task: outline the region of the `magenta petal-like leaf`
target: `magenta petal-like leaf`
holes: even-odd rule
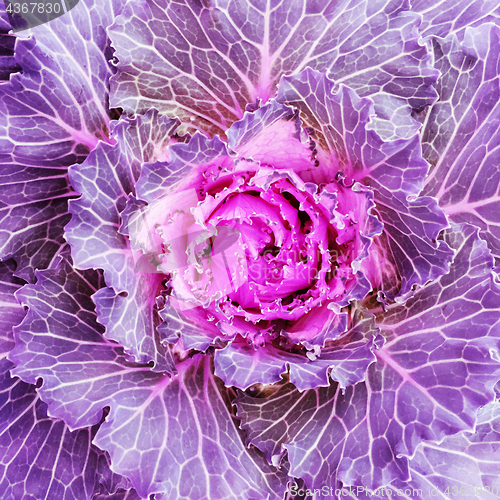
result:
[[[266,164],[272,165],[276,168],[287,168],[298,172],[312,168],[314,161],[309,139],[303,130],[297,111],[273,100],[273,101],[254,112],[245,114],[242,120],[235,122],[227,132],[229,148],[238,153],[239,157],[248,158]]]

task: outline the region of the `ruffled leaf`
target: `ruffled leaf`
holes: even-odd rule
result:
[[[98,482],[94,489],[92,500],[100,499],[101,500],[107,499],[108,500],[140,500],[140,498],[136,491],[132,488],[129,480],[123,476],[117,474],[111,470],[112,465],[110,457],[107,452],[101,452],[97,466],[98,478]]]
[[[270,344],[259,346],[250,345],[243,339],[231,342],[224,349],[215,351],[215,373],[226,385],[246,389],[255,384],[270,384],[280,381],[283,374],[289,370],[289,380],[300,390],[312,389],[321,386],[329,386],[331,379],[339,382],[342,388],[355,384],[363,380],[368,366],[376,360],[372,351],[374,338],[378,331],[374,326],[372,318],[356,321],[352,328],[338,339],[322,349],[318,357],[310,354],[311,358],[279,349]]]
[[[132,400],[130,391],[113,395],[112,411],[115,416],[97,437],[96,443],[101,447],[109,450],[117,470],[129,477],[139,493],[145,495],[152,491],[164,493],[164,498],[209,499],[216,490],[219,497],[244,500],[252,498],[280,499],[285,488],[286,474],[266,464],[262,458],[255,450],[246,448],[236,430],[211,372],[209,357],[199,355],[179,366],[179,376],[171,380],[164,379],[151,386],[152,380],[138,385]],[[144,437],[137,440],[137,435]]]
[[[421,17],[411,12],[408,1],[365,0],[331,1],[320,5],[301,0],[273,4],[243,0],[236,2],[217,1],[204,5],[186,0],[173,4],[165,0],[151,2],[136,0],[127,6],[110,31],[118,62],[118,71],[112,82],[112,105],[121,106],[129,113],[141,113],[153,106],[162,112],[180,118],[188,130],[202,130],[212,135],[224,133],[234,121],[239,120],[250,102],[253,109],[274,96],[278,82],[283,74],[299,73],[309,66],[353,87],[363,96],[377,94],[381,97],[420,109],[434,101],[436,95],[432,85],[438,77],[425,48],[418,43],[417,27]],[[407,111],[400,116],[404,123],[411,121]]]
[[[500,136],[500,27],[488,24],[476,29],[468,28],[461,43],[452,35],[445,40],[434,38],[432,42],[436,60],[436,66],[443,74],[437,87],[441,99],[428,111],[424,121],[424,129],[422,137],[424,156],[432,165],[424,190],[425,194],[436,197],[442,209],[452,221],[469,223],[481,228],[481,237],[486,240],[495,258],[500,259],[500,173],[498,169],[500,158],[498,147]]]
[[[26,282],[13,276],[16,268],[14,260],[10,260],[5,262],[0,262],[0,359],[3,359],[14,346],[13,327],[18,325],[25,316],[25,311],[15,298],[14,293],[22,287]]]
[[[93,378],[111,366],[111,372],[115,365],[114,358],[118,359],[127,366],[133,365],[125,360],[122,348],[103,337],[104,327],[98,323],[94,304],[89,297],[103,286],[101,274],[94,271],[75,271],[68,262],[63,262],[60,269],[37,272],[38,284],[23,287],[16,295],[19,301],[30,308],[30,312],[15,330],[16,347],[9,353],[9,359],[18,364],[14,372],[21,374],[24,380],[34,384],[40,375],[47,381],[39,391],[43,400],[50,404],[56,396],[51,392],[49,378],[54,382],[66,377],[73,381],[76,372],[75,365],[81,363],[81,373],[91,378],[90,387],[94,381]],[[90,405],[82,396],[86,391],[76,392],[68,386],[69,393],[64,389],[55,392],[62,397],[66,394],[69,398],[66,402],[76,404],[76,409],[69,405],[71,410],[62,407],[57,415],[64,420],[73,428],[85,425],[93,425],[99,420],[103,404]],[[171,372],[173,369],[173,360],[168,350],[165,362]],[[61,347],[56,339],[62,341],[64,356],[61,356]]]
[[[166,161],[159,161],[155,163],[144,165],[137,186],[137,196],[151,204],[165,195],[169,188],[177,184],[184,179],[195,169],[201,170],[204,165],[217,161],[222,165],[233,162],[228,153],[226,144],[217,137],[209,140],[200,134],[195,134],[190,140],[188,144],[174,144],[169,148],[170,158]]]
[[[99,463],[105,454],[93,445],[92,441],[98,426],[80,429],[72,432],[62,420],[51,418],[47,415],[47,405],[40,400],[34,385],[27,384],[9,374],[14,365],[6,360],[1,360],[0,366],[0,487],[4,498],[30,500],[47,499],[84,500],[92,498],[95,486],[100,478]]]
[[[0,140],[2,147],[0,174],[0,259],[14,258],[17,263],[16,275],[33,282],[35,269],[48,267],[52,257],[64,243],[63,228],[70,218],[68,211],[68,199],[74,195],[67,178],[67,167],[83,160],[99,140],[108,141],[108,80],[113,71],[106,60],[110,54],[105,29],[94,29],[95,26],[108,27],[114,18],[111,3],[90,1],[81,2],[70,12],[46,25],[32,29],[33,38],[17,39],[14,57],[22,72],[10,75],[10,81],[0,85]]]
[[[9,80],[10,74],[13,73],[19,72],[21,69],[14,56],[14,49],[16,38],[14,35],[7,34],[10,28],[4,30],[0,19],[0,80]]]
[[[419,31],[423,37],[432,36],[446,37],[451,34],[456,34],[459,39],[463,39],[467,27],[476,27],[487,22],[494,22],[500,25],[500,8],[496,0],[440,0],[436,1],[430,0],[412,0],[412,11],[422,13],[423,20],[420,26]]]
[[[164,156],[166,147],[177,126],[178,121],[158,117],[156,111],[152,110],[143,117],[119,121],[112,130],[118,144],[113,145],[99,144],[82,165],[74,166],[70,171],[70,177],[73,187],[83,195],[70,203],[70,213],[74,216],[66,229],[66,238],[72,247],[72,254],[76,267],[82,269],[103,269],[108,288],[101,289],[94,297],[100,322],[106,327],[106,336],[118,342],[140,362],[155,361],[155,370],[164,371],[169,369],[169,364],[166,360],[166,349],[162,343],[163,339],[157,332],[156,327],[160,321],[156,314],[155,301],[163,279],[162,275],[148,269],[144,270],[136,265],[140,255],[132,251],[127,237],[120,233],[121,215],[129,196],[135,193],[135,185],[140,175],[142,163]]]
[[[409,292],[415,284],[424,284],[430,280],[438,278],[448,271],[453,252],[445,242],[437,239],[441,230],[448,225],[447,219],[440,209],[436,200],[430,197],[419,197],[410,202],[399,199],[387,188],[372,181],[371,186],[375,192],[376,206],[372,211],[384,225],[384,233],[375,239],[375,244],[369,248],[367,259],[361,266],[372,285],[383,285],[382,290],[391,301],[395,296]],[[397,275],[393,272],[397,268]]]
[[[242,120],[235,122],[227,132],[229,148],[234,151],[242,158],[250,158],[255,161],[259,161],[263,164],[271,165],[276,168],[286,168],[298,173],[304,170],[311,169],[314,163],[314,159],[312,143],[305,133],[301,131],[302,127],[298,114],[294,109],[272,100],[271,102],[252,113],[246,113]]]
[[[351,89],[342,86],[336,94],[332,94],[334,83],[323,75],[307,69],[301,75],[282,78],[277,99],[299,108],[302,118],[318,133],[318,142],[323,151],[318,153],[318,167],[310,174],[319,182],[328,182],[333,172],[340,171],[349,178],[362,182],[373,189],[376,206],[374,212],[384,224],[384,237],[376,239],[369,252],[370,256],[367,262],[361,267],[374,287],[380,287],[391,301],[397,294],[406,295],[414,284],[423,284],[444,274],[448,269],[453,253],[443,241],[435,241],[440,230],[447,226],[446,218],[431,198],[419,198],[414,201],[408,201],[409,196],[417,196],[422,188],[428,167],[426,162],[422,159],[418,135],[406,140],[400,139],[386,143],[372,130],[366,127],[374,108],[370,100],[358,97]]]
[[[175,343],[182,338],[182,344],[185,349],[195,349],[200,351],[204,351],[223,335],[219,328],[209,320],[210,313],[201,307],[192,308],[186,311],[180,312],[174,306],[168,297],[159,312],[162,322],[158,329],[170,343]]]
[[[493,400],[493,388],[498,376],[500,365],[497,361],[500,335],[500,291],[491,274],[492,260],[484,241],[480,240],[474,228],[468,226],[445,233],[448,243],[458,252],[449,274],[417,291],[405,306],[395,304],[376,317],[388,344],[374,352],[378,360],[368,368],[366,382],[348,387],[343,395],[336,384],[301,393],[288,383],[266,398],[257,398],[241,395],[236,401],[243,428],[248,433],[248,442],[263,450],[268,458],[280,454],[283,446],[287,451],[291,466],[290,475],[304,479],[309,488],[320,487],[326,484],[335,487],[337,478],[328,479],[335,472],[344,484],[374,489],[388,484],[397,479],[404,482],[409,480],[408,459],[422,440],[440,441],[448,435],[473,428],[478,408]]]
[[[500,434],[499,430],[500,420],[500,403],[494,402],[487,405],[479,410],[475,432],[462,432],[453,436],[448,436],[440,443],[423,443],[418,447],[414,457],[410,461],[410,466],[412,481],[405,483],[395,482],[385,489],[392,490],[393,495],[402,490],[420,491],[440,500],[450,500],[459,496],[467,498],[475,498],[484,496],[494,498],[500,494]]]
[[[110,453],[114,471],[129,478],[140,496],[145,497],[152,493],[164,493],[166,498],[181,496],[191,500],[208,499],[214,489],[233,499],[264,498],[279,499],[285,487],[286,474],[268,466],[256,451],[245,447],[233,424],[231,415],[211,373],[210,358],[202,356],[186,360],[179,368],[179,375],[175,377],[152,372],[149,366],[128,362],[122,348],[104,338],[89,296],[89,288],[98,273],[88,271],[84,274],[64,268],[59,271],[38,271],[38,284],[25,286],[17,297],[30,308],[26,318],[16,330],[16,346],[9,356],[17,365],[14,372],[30,382],[42,377],[43,384],[39,391],[51,414],[64,420],[70,428],[92,425],[100,421],[103,407],[110,406],[110,412],[94,441],[96,445]]]
[[[366,428],[366,402],[367,392],[364,383],[348,387],[343,395],[339,385],[332,382],[329,387],[300,392],[291,384],[286,384],[272,391],[271,396],[255,398],[242,394],[235,400],[238,415],[242,420],[241,426],[248,436],[247,441],[264,452],[269,462],[278,462],[286,449],[291,465],[290,476],[303,478],[309,488],[328,486],[337,487],[338,470],[342,460],[343,450],[346,446],[346,453],[364,453],[360,450],[368,444],[363,440],[368,438]]]
[[[118,490],[112,494],[100,493],[96,493],[92,498],[92,500],[143,500],[137,493],[134,489],[122,489],[124,488]]]
[[[421,125],[408,111],[406,99],[396,98],[391,95],[383,94],[377,94],[369,97],[374,101],[374,110],[377,115],[372,115],[370,121],[367,126],[367,130],[374,130],[384,141],[393,141],[399,139],[409,139],[419,132]]]
[[[318,159],[320,163],[316,176],[323,177],[334,174],[339,170],[350,179],[360,181],[370,178],[389,188],[399,198],[417,195],[422,188],[428,168],[427,163],[423,160],[416,136],[406,140],[384,141],[372,130],[367,130],[370,117],[374,113],[372,99],[362,98],[350,88],[343,86],[334,94],[335,82],[319,72],[307,69],[297,76],[283,77],[278,92],[277,101],[292,105],[300,110],[302,120],[313,129],[323,153],[318,152]]]

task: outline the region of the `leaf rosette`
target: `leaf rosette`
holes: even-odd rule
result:
[[[358,498],[369,498],[378,487],[398,494],[406,488],[453,487],[460,483],[489,485],[499,474],[498,437],[490,430],[497,426],[500,322],[497,237],[498,171],[498,6],[490,1],[471,15],[476,2],[463,0],[455,11],[443,0],[431,9],[426,1],[253,2],[134,0],[127,3],[86,1],[27,40],[10,34],[2,38],[0,107],[3,111],[2,258],[1,279],[3,384],[2,485],[33,496],[84,498],[284,499],[292,497],[293,483],[336,499],[354,487]],[[0,14],[0,31],[10,29]],[[460,463],[471,475],[456,474]]]
[[[222,144],[219,154],[208,162],[193,166],[184,180],[157,193],[150,206],[130,208],[124,222],[132,245],[149,257],[138,261],[137,271],[161,272],[169,278],[167,301],[186,318],[206,318],[199,328],[206,328],[207,338],[218,334],[223,338],[232,338],[239,333],[258,345],[272,341],[280,335],[295,343],[323,344],[345,330],[346,322],[339,310],[353,299],[364,297],[371,287],[360,269],[368,253],[372,236],[383,228],[370,211],[374,205],[372,192],[360,184],[346,185],[340,175],[328,183],[305,182],[301,177],[302,172],[314,177],[316,142],[303,131],[293,110],[275,102],[258,111],[262,115],[270,112],[281,117],[257,135],[267,134],[274,125],[283,125],[285,131],[293,130],[292,139],[302,154],[291,163],[284,158],[270,156],[271,164],[237,154],[230,156]],[[152,199],[145,191],[149,178],[162,169],[182,168],[182,156],[192,148],[191,143],[172,145],[170,152],[174,158],[169,163],[146,165],[137,186],[139,195]],[[164,317],[160,330],[169,329],[168,317]],[[250,136],[241,144],[243,148],[258,137]],[[325,329],[328,324],[336,324],[335,328]],[[199,137],[200,145],[206,141]]]
[[[426,170],[418,142],[412,138],[387,142],[367,128],[374,105],[343,86],[335,93],[333,81],[309,68],[299,75],[283,79],[276,99],[246,115],[227,130],[227,142],[216,136],[210,140],[199,132],[188,138],[175,135],[178,123],[150,111],[142,118],[120,120],[113,131],[117,145],[99,145],[84,163],[70,169],[70,181],[82,197],[69,203],[73,219],[65,230],[77,268],[103,268],[108,287],[94,294],[99,320],[107,328],[106,336],[119,342],[138,362],[154,361],[156,371],[170,371],[172,366],[161,354],[167,344],[180,342],[180,353],[193,349],[203,351],[235,341],[238,346],[243,338],[267,359],[295,350],[314,359],[321,349],[357,325],[348,306],[373,291],[391,297],[409,292],[409,288],[447,270],[453,253],[445,242],[432,240],[447,223],[444,216],[431,198],[406,199],[417,192],[409,179],[422,183]],[[292,359],[273,367],[273,377],[246,377],[233,385],[244,388],[250,379],[263,384],[275,379],[275,372],[302,360]],[[393,228],[397,216],[409,226],[420,224],[424,229],[415,235]],[[407,265],[393,250],[411,244],[414,259]],[[215,373],[224,374],[223,354],[218,349]],[[328,383],[316,374],[303,387]],[[364,352],[360,366],[367,367],[374,355]],[[146,129],[153,144],[137,144]],[[127,323],[137,314],[142,317],[139,329]],[[305,97],[307,89],[315,88],[314,99]],[[366,335],[364,347],[373,342],[373,334]],[[96,190],[95,178],[107,180]],[[364,377],[356,370],[355,382]],[[320,369],[331,370],[332,362]],[[385,184],[396,192],[388,194]],[[277,348],[272,356],[266,350]],[[109,199],[110,187],[115,199]]]

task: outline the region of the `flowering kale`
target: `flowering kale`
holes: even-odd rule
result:
[[[500,288],[497,280],[500,261],[500,13],[497,0],[330,0],[232,0],[81,0],[69,12],[44,25],[12,34],[5,8],[0,13],[0,143],[1,167],[0,244],[0,487],[5,500],[95,500],[279,500],[295,498],[362,499],[383,496],[431,499],[500,497]]]

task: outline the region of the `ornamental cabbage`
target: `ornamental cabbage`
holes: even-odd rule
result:
[[[252,118],[262,124],[258,131],[242,131],[248,123],[238,121],[228,132],[229,141],[242,155],[230,156],[220,141],[213,143],[219,154],[194,167],[174,189],[158,189],[154,198],[143,191],[167,165],[145,165],[136,187],[138,196],[151,202],[147,207],[126,209],[125,221],[131,246],[141,250],[139,269],[169,276],[167,302],[186,319],[203,321],[200,330],[206,332],[206,341],[191,343],[188,336],[183,339],[184,347],[205,350],[218,334],[223,340],[240,334],[259,346],[280,337],[296,344],[303,342],[322,345],[346,330],[346,320],[339,310],[354,298],[363,298],[371,288],[361,270],[373,235],[382,232],[381,224],[369,213],[374,204],[372,192],[357,183],[347,187],[343,178],[320,184],[305,180],[314,177],[320,161],[314,159],[318,147],[312,137],[301,137],[299,118],[292,109],[274,102],[256,111]],[[276,155],[274,148],[296,142],[296,152]],[[81,230],[79,225],[70,224],[66,234],[71,245]],[[171,146],[171,153],[179,156],[190,149],[191,144]],[[168,317],[157,330],[169,334]],[[244,156],[260,156],[262,160],[251,160]],[[264,134],[269,142],[261,147]],[[151,258],[156,259],[158,266],[151,266]],[[200,137],[200,149],[206,147]]]
[[[423,0],[276,1],[80,0],[70,11],[44,25],[13,34],[5,11],[1,12],[0,94],[2,194],[0,229],[1,356],[0,447],[2,498],[100,500],[356,498],[393,495],[428,499],[500,495],[499,397],[500,366],[499,209],[500,31],[497,2],[474,0],[430,2]]]

